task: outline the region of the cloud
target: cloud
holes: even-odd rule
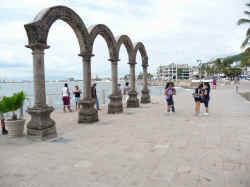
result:
[[[149,57],[149,70],[153,73],[160,64],[167,64],[172,62],[181,63],[195,64],[197,58],[201,59],[205,61],[215,57],[234,54],[240,51],[240,46],[241,42],[244,38],[246,26],[240,27],[236,25],[238,19],[244,16],[242,11],[246,10],[245,4],[247,0],[236,1],[234,0],[221,0],[217,1],[203,0],[191,0],[187,1],[179,0],[108,0],[100,0],[96,1],[88,0],[17,0],[1,0],[0,13],[0,22],[1,26],[0,31],[0,75],[8,72],[9,79],[13,78],[18,79],[27,78],[32,79],[32,59],[31,50],[24,47],[27,42],[27,37],[23,25],[31,21],[41,9],[61,4],[70,7],[79,14],[87,26],[100,23],[105,23],[115,35],[128,34],[134,42],[141,41],[145,44]],[[82,59],[78,56],[79,48],[75,35],[71,28],[64,22],[58,21],[51,28],[48,39],[48,44],[52,47],[45,51],[46,79],[74,77],[82,78]],[[92,69],[93,75],[106,76],[111,76],[111,66],[108,60],[108,50],[106,44],[102,38],[98,37],[95,43],[94,50],[95,57],[92,60]],[[122,47],[119,65],[119,75],[121,76],[129,72],[128,58],[124,47]],[[140,55],[138,55],[136,70],[137,73],[142,72]],[[19,68],[23,73],[17,73]],[[14,66],[20,63],[24,66],[19,65]]]

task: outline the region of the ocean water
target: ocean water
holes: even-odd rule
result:
[[[4,96],[10,96],[14,93],[22,91],[26,94],[27,98],[25,102],[24,109],[25,111],[28,107],[32,107],[34,102],[33,91],[33,83],[0,83],[0,98]],[[49,106],[53,106],[57,111],[61,111],[62,109],[61,91],[64,85],[64,82],[47,82],[46,85],[46,89],[47,103]],[[99,100],[100,104],[105,104],[109,103],[109,98],[108,98],[112,91],[112,83],[110,82],[101,82],[97,83],[97,93]],[[163,95],[165,89],[161,86],[152,86],[154,87],[149,87],[150,91],[151,96],[159,96]],[[68,82],[69,88],[71,92],[71,94],[74,89],[74,85],[78,85],[82,91],[83,89],[83,83],[81,82]],[[140,85],[137,85],[136,88],[138,93],[138,97],[140,97],[142,88],[144,86]],[[72,93],[71,96],[71,106],[75,108],[74,98]],[[122,87],[124,86],[122,83]]]

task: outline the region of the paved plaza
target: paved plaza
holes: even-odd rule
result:
[[[209,116],[194,117],[192,90],[179,92],[175,98],[177,112],[172,115],[166,115],[165,111],[164,98],[152,97],[152,103],[133,109],[125,109],[124,113],[112,115],[107,114],[107,105],[102,109],[99,115],[100,121],[91,125],[78,125],[77,120],[77,113],[53,113],[52,118],[56,120],[56,124],[58,135],[57,139],[41,142],[36,142],[29,140],[25,137],[17,139],[10,139],[0,135],[0,187],[102,187],[250,187],[250,103],[235,93],[230,85],[211,92],[211,112]],[[245,89],[250,87],[250,83],[245,83],[241,85]]]

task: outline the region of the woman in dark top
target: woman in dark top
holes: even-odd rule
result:
[[[98,97],[97,96],[96,87],[96,83],[94,83],[91,89],[92,98],[95,99],[96,109],[99,110],[100,110]]]
[[[193,94],[195,102],[195,114],[197,117],[200,113],[200,104],[202,100],[203,94],[203,89],[202,91],[203,87],[203,84],[200,84],[195,90],[194,94]]]
[[[170,111],[174,103],[173,102],[173,89],[172,91],[173,87],[173,83],[169,82],[166,84],[165,91],[166,101],[168,106],[167,111],[169,114],[170,112]]]
[[[208,115],[208,106],[210,98],[210,85],[207,81],[205,84],[204,82],[204,91],[203,89],[204,94],[203,99],[203,104],[204,102],[206,113],[205,111],[204,115]]]
[[[79,88],[79,86],[75,86],[75,89],[73,93],[74,93],[76,105],[76,110],[80,109],[80,98],[81,92]]]

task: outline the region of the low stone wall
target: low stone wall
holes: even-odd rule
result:
[[[249,101],[250,101],[250,92],[243,92],[239,93],[241,96]]]
[[[174,81],[174,83],[176,87],[180,87],[189,89],[197,87],[200,84],[198,83],[194,83],[190,80],[176,80],[178,81]],[[149,81],[149,85],[152,86],[165,86],[167,82],[168,82],[170,81],[165,81],[161,80],[163,81]]]
[[[175,80],[175,85],[176,87],[180,87],[188,89],[193,88],[195,87],[196,83],[192,83],[192,81],[190,80],[177,80],[176,82]]]

